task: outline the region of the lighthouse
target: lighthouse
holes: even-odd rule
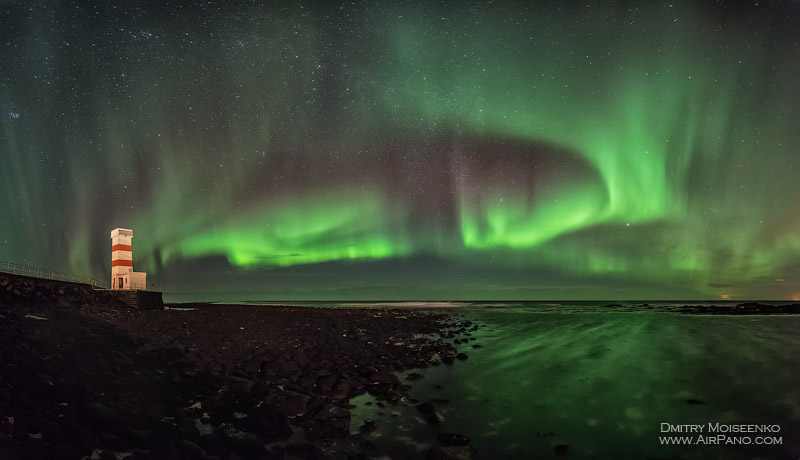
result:
[[[111,231],[112,247],[112,259],[111,290],[146,290],[146,272],[133,272],[132,249],[131,241],[133,236],[133,230],[121,228],[117,228]]]

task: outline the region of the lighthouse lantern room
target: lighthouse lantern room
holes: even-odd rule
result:
[[[112,263],[111,288],[114,290],[129,290],[133,289],[146,290],[146,272],[133,272],[132,251],[131,240],[133,236],[133,230],[121,228],[117,228],[111,231],[112,247]]]

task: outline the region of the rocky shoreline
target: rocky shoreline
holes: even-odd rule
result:
[[[374,309],[182,304],[180,310],[141,311],[122,308],[100,292],[87,290],[79,285],[44,283],[28,278],[0,275],[0,458],[7,459],[265,459],[301,458],[368,459],[371,446],[357,433],[371,429],[367,421],[360,427],[351,426],[349,399],[367,392],[386,404],[403,403],[410,387],[397,377],[410,369],[436,365],[451,365],[468,355],[458,352],[457,344],[470,342],[470,333],[479,327],[455,313],[412,309]],[[468,436],[443,432],[426,457],[438,459],[469,458]],[[424,401],[417,408],[433,426],[438,421],[434,406]]]
[[[693,314],[720,315],[793,315],[800,314],[800,303],[777,305],[764,304],[756,302],[746,302],[733,305],[685,305],[677,309],[678,313]]]

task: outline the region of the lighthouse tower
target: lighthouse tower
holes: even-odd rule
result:
[[[128,290],[133,289],[146,290],[146,272],[133,272],[132,251],[131,240],[133,236],[133,230],[121,228],[117,228],[111,231],[112,247],[112,261],[111,288],[114,290]]]

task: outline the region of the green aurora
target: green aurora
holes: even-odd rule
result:
[[[800,162],[800,10],[794,2],[719,6],[716,2],[606,2],[567,6],[560,3],[470,3],[458,8],[427,2],[275,5],[166,3],[94,6],[62,2],[18,3],[0,2],[0,250],[0,259],[107,279],[110,267],[108,232],[117,225],[134,229],[134,264],[165,290],[166,299],[626,299],[739,298],[778,299],[800,297],[800,189],[794,173]]]

